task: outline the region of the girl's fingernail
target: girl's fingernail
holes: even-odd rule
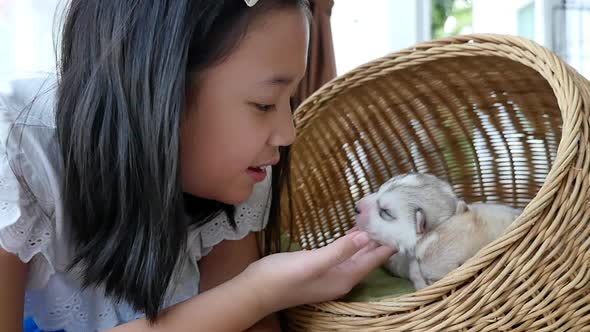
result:
[[[369,243],[370,240],[368,234],[364,232],[361,232],[361,233],[357,235],[353,238],[353,242],[360,248],[362,248]]]

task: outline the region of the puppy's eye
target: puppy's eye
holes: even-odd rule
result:
[[[380,209],[379,214],[381,218],[387,220],[391,221],[395,220],[395,218],[391,213],[389,210],[385,209]]]

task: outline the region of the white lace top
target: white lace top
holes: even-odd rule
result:
[[[54,78],[14,82],[14,92],[10,95],[0,95],[0,206],[0,247],[7,251],[17,254],[21,260],[29,265],[25,305],[25,316],[34,318],[38,326],[44,330],[55,330],[64,329],[69,332],[85,332],[103,330],[144,316],[133,311],[128,304],[115,302],[106,297],[101,289],[90,289],[82,290],[74,272],[65,272],[72,253],[68,226],[62,222],[63,209],[60,203],[60,166],[53,116]],[[208,254],[215,245],[226,239],[241,239],[250,232],[260,230],[266,226],[270,201],[270,176],[263,182],[258,184],[249,200],[237,208],[236,219],[237,231],[232,230],[224,213],[199,228],[193,230],[189,235],[186,255],[187,262],[178,274],[177,282],[168,289],[165,306],[169,306],[187,299],[198,293],[199,273],[197,262],[200,258]],[[15,123],[14,129],[23,140],[20,151],[8,151],[14,144],[5,145],[9,123]],[[23,176],[38,200],[31,201],[17,182],[17,176]],[[26,120],[15,120],[17,113],[27,105],[34,95],[38,95]],[[18,159],[20,167],[11,169],[9,157]]]

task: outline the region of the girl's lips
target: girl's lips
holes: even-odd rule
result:
[[[260,182],[264,180],[265,179],[267,175],[267,171],[268,167],[271,167],[278,164],[280,160],[279,156],[265,163],[261,164],[257,166],[248,167],[247,171],[246,171],[249,176],[256,182]]]
[[[247,170],[248,175],[256,182],[260,182],[264,180],[266,178],[267,172],[265,167],[249,167]]]

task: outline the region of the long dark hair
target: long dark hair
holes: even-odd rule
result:
[[[81,280],[84,287],[103,285],[108,296],[128,302],[138,311],[144,312],[150,321],[155,320],[161,307],[174,270],[185,247],[189,228],[203,224],[219,213],[226,213],[232,224],[234,219],[232,206],[182,194],[179,167],[180,122],[188,91],[194,88],[192,77],[227,57],[240,41],[253,17],[269,10],[299,6],[308,11],[308,0],[263,0],[250,9],[242,0],[165,0],[158,1],[124,0],[72,0],[66,14],[61,40],[56,118],[57,133],[64,164],[63,199],[67,220],[72,227],[76,253],[72,266],[83,266]],[[273,169],[271,213],[265,234],[266,254],[280,247],[279,196],[288,175],[289,150],[281,150],[282,162]]]

